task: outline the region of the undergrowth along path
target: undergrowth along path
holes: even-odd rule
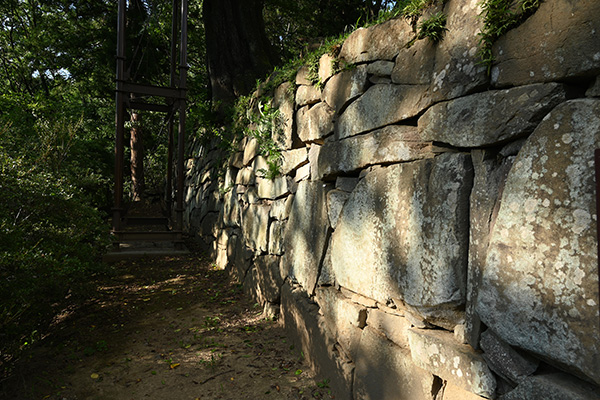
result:
[[[32,347],[17,364],[10,379],[2,383],[0,399],[59,399],[63,400],[90,399],[122,400],[141,399],[326,399],[333,398],[326,381],[316,383],[302,355],[286,338],[279,322],[263,318],[261,310],[242,293],[240,286],[231,282],[225,271],[215,269],[207,259],[197,254],[185,256],[122,262],[115,265],[113,276],[98,280],[96,293],[87,304],[76,305],[59,316],[47,337]]]

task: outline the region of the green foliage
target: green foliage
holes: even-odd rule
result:
[[[494,59],[492,50],[492,46],[497,39],[511,29],[519,25],[540,7],[542,0],[520,0],[516,3],[512,0],[483,0],[481,4],[482,9],[481,16],[484,22],[484,25],[480,34],[480,43],[479,55],[483,64],[487,66],[489,75]]]
[[[246,129],[246,136],[255,138],[258,143],[260,153],[265,157],[268,166],[267,170],[262,169],[257,172],[263,173],[263,177],[272,180],[280,174],[280,170],[282,159],[280,147],[277,142],[278,137],[282,134],[280,116],[279,110],[266,103],[258,105],[258,114],[252,115],[250,119],[251,123],[249,128]]]
[[[42,332],[65,301],[67,294],[77,296],[85,293],[86,277],[102,269],[99,258],[109,240],[107,227],[98,211],[89,205],[87,196],[64,177],[30,164],[22,158],[15,158],[0,148],[0,213],[0,336],[2,340],[0,351],[3,361],[37,337],[37,332]]]
[[[441,12],[439,12],[422,22],[419,26],[417,38],[420,39],[428,38],[435,43],[440,42],[444,34],[447,30],[446,25],[446,15]]]

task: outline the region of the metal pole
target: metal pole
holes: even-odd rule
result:
[[[123,209],[122,201],[123,199],[123,179],[124,157],[124,133],[125,111],[125,94],[123,90],[125,69],[125,22],[126,0],[119,0],[118,7],[117,45],[116,70],[116,124],[115,147],[115,174],[114,199],[113,218],[112,223],[114,232],[121,230],[121,221]]]
[[[177,188],[176,229],[183,230],[183,213],[184,209],[183,204],[184,172],[185,133],[186,113],[186,97],[187,71],[188,67],[187,58],[187,24],[188,4],[187,0],[182,0],[181,5],[181,30],[180,53],[180,63],[179,67],[180,73],[179,86],[181,93],[179,116],[178,146],[177,179]]]
[[[172,194],[173,188],[173,160],[174,138],[174,123],[173,119],[177,102],[173,100],[175,104],[171,104],[172,110],[171,110],[168,122],[168,138],[167,187],[166,199],[167,207],[167,215],[171,220],[173,217],[173,198]],[[177,83],[177,70],[176,66],[177,60],[177,39],[179,28],[179,0],[172,0],[172,19],[171,42],[170,69],[170,86],[175,87]]]

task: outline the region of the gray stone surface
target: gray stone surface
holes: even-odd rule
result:
[[[594,82],[589,88],[586,92],[586,96],[589,97],[600,97],[600,77],[596,77],[596,78]]]
[[[326,83],[330,77],[332,77],[334,73],[334,64],[336,61],[334,57],[326,52],[319,60],[319,67],[318,74],[320,83]]]
[[[432,77],[430,95],[436,101],[455,98],[486,87],[489,81],[486,71],[486,67],[480,64],[480,58],[478,54],[480,37],[479,33],[483,24],[483,20],[480,16],[481,9],[479,0],[450,0],[445,3],[444,12],[447,16],[446,28],[448,29],[442,41],[437,45],[435,59],[435,66]]]
[[[600,400],[600,391],[599,389],[565,374],[559,373],[553,373],[530,377],[525,380],[514,390],[501,397],[500,400],[596,400]]]
[[[245,246],[244,241],[239,235],[232,235],[228,243],[228,253],[231,253],[230,259],[231,261],[228,266],[229,272],[238,283],[243,283],[246,274],[252,263],[253,252]]]
[[[483,356],[491,370],[506,380],[517,383],[524,379],[535,372],[539,365],[539,361],[530,357],[521,354],[503,341],[490,329],[481,334],[480,346],[484,352]]]
[[[409,332],[409,339],[412,358],[416,365],[453,384],[468,391],[487,398],[494,398],[496,386],[496,379],[481,356],[469,346],[456,342],[452,333],[440,330],[421,330],[413,328]]]
[[[258,252],[266,252],[268,248],[268,231],[269,207],[265,205],[256,204],[252,204],[242,211],[242,228],[245,244],[250,248]]]
[[[367,326],[363,331],[356,363],[354,382],[354,398],[364,400],[434,400],[432,390],[435,383],[433,375],[421,369],[412,362],[411,355],[408,350],[395,345],[373,329]]]
[[[451,384],[451,383],[446,382],[437,397],[442,400],[485,400],[485,398]]]
[[[267,256],[261,256],[256,258],[251,268],[246,275],[243,284],[244,291],[251,296],[254,301],[262,305],[266,302],[273,303],[280,303],[281,286],[283,285],[283,278],[281,277],[279,267],[280,257],[269,255]]]
[[[280,148],[286,150],[291,149],[293,144],[294,114],[294,99],[292,86],[288,81],[282,84],[275,90],[273,100],[273,107],[279,110],[279,116],[278,114],[276,129],[273,130],[273,138]]]
[[[304,142],[308,142],[321,141],[334,130],[333,120],[334,110],[329,107],[326,103],[322,102],[312,106],[307,106],[300,108],[297,112],[297,129],[299,138]]]
[[[368,312],[367,325],[372,328],[377,330],[384,334],[390,341],[403,348],[409,348],[408,335],[408,331],[412,325],[409,320],[402,316],[388,313],[378,309],[369,309]]]
[[[498,40],[494,48],[496,64],[492,71],[492,82],[498,86],[520,85],[536,82],[556,81],[574,77],[597,75],[600,70],[600,3],[595,0],[556,0],[542,2],[538,10],[520,26],[510,31]]]
[[[225,194],[221,213],[220,218],[223,222],[223,225],[227,227],[236,227],[240,226],[240,210],[237,193],[231,190]]]
[[[354,63],[379,60],[393,60],[399,52],[409,41],[412,37],[412,30],[409,24],[403,19],[394,19],[384,23],[367,28],[360,28],[353,32],[345,41],[342,47],[339,57],[349,63]]]
[[[319,156],[318,171],[317,177],[321,178],[342,173],[347,173],[359,170],[371,165],[402,162],[434,157],[431,143],[420,141],[418,135],[416,126],[391,125],[363,135],[356,136],[338,141],[327,141],[323,146]]]
[[[352,400],[352,381],[354,365],[339,357],[339,353],[335,351],[335,339],[329,335],[324,318],[319,314],[317,305],[310,302],[303,291],[290,287],[289,283],[285,283],[282,288],[281,295],[281,321],[287,335],[304,355],[308,364],[315,372],[317,382],[328,378],[330,387],[335,394],[335,399]]]
[[[419,120],[419,133],[422,140],[443,142],[458,147],[477,147],[494,144],[516,138],[532,132],[545,115],[557,105],[566,100],[566,94],[563,85],[552,83],[530,85],[504,90],[484,92],[437,104],[428,109]]]
[[[373,62],[366,65],[368,75],[371,75],[381,77],[390,77],[394,68],[395,63],[391,61],[378,60]]]
[[[279,221],[272,221],[269,227],[269,239],[268,250],[269,254],[278,255],[282,255],[284,251],[283,242],[283,236],[285,224]]]
[[[365,307],[353,302],[346,298],[336,289],[332,287],[323,287],[317,289],[315,293],[315,298],[320,308],[320,312],[323,316],[327,327],[332,336],[337,340],[345,351],[352,359],[356,359],[359,344],[362,331],[366,323],[367,312]]]
[[[284,220],[288,218],[290,213],[293,202],[293,196],[289,196],[282,199],[275,200],[271,205],[270,213],[270,217],[277,220]]]
[[[343,71],[332,77],[327,83],[324,88],[322,96],[324,101],[333,109],[338,112],[342,109],[351,101],[365,92],[367,85],[367,67],[362,65],[355,68]]]
[[[392,82],[396,84],[405,85],[430,85],[432,81],[432,77],[435,66],[435,58],[437,46],[428,40],[419,40],[411,47],[401,49],[395,61],[394,68],[391,75]]]
[[[248,166],[254,159],[257,156],[259,148],[258,140],[255,138],[251,138],[247,144],[244,148],[243,158],[243,162],[244,166]]]
[[[286,176],[278,176],[273,179],[269,179],[260,177],[256,177],[257,191],[259,198],[264,199],[269,199],[273,200],[289,194],[290,193],[290,189],[288,184],[288,180]]]
[[[327,195],[327,201],[329,220],[330,226],[335,229],[340,214],[345,203],[350,196],[348,192],[343,191],[335,189],[328,192]]]
[[[287,224],[284,236],[285,253],[281,264],[289,270],[289,275],[297,280],[309,294],[313,294],[318,277],[321,261],[323,257],[329,234],[329,228],[326,197],[327,189],[322,183],[303,181],[298,184],[298,189],[293,202],[289,220]]]
[[[349,105],[339,118],[335,127],[336,138],[341,139],[353,136],[405,120],[417,115],[433,103],[427,94],[427,87],[422,85],[392,85],[380,84],[371,87],[360,97]]]
[[[442,308],[442,316],[448,306],[458,306],[464,303],[465,293],[468,240],[468,197],[470,193],[472,180],[472,168],[469,156],[464,154],[444,154],[433,159],[373,169],[355,188],[345,206],[332,237],[332,262],[336,278],[340,285],[386,304],[389,299],[395,297],[434,315],[438,308]]]
[[[521,150],[507,178],[497,219],[490,238],[490,243],[477,300],[476,310],[483,322],[509,344],[536,353],[600,384],[600,332],[596,324],[589,321],[598,321],[599,311],[598,274],[593,149],[600,147],[600,100],[586,99],[566,102],[554,109],[539,126]]]
[[[500,151],[486,150],[473,150],[471,154],[474,168],[474,183],[470,198],[470,232],[469,255],[465,333],[467,341],[471,346],[477,349],[479,345],[479,338],[481,327],[480,320],[475,310],[475,304],[489,244],[489,234],[494,224],[499,204],[499,197],[507,175],[514,160],[514,155],[503,156]]]
[[[318,88],[314,86],[310,85],[311,86],[305,85],[300,85],[297,89],[295,99],[297,107],[302,107],[302,106],[315,104],[321,101],[322,91]]]
[[[302,165],[308,162],[308,148],[300,148],[287,151],[281,152],[282,158],[282,162],[281,166],[280,171],[283,176],[288,174]]]
[[[335,188],[349,193],[352,192],[358,183],[358,178],[350,177],[337,177],[336,180]]]

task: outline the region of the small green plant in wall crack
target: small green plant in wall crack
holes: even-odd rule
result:
[[[482,11],[480,15],[483,20],[484,25],[480,34],[480,43],[479,55],[483,64],[487,66],[488,74],[491,72],[492,65],[495,60],[492,49],[492,47],[496,40],[510,30],[519,25],[539,8],[542,0],[511,0],[482,0],[481,5]]]
[[[258,115],[253,115],[250,120],[255,129],[246,128],[246,135],[256,139],[258,143],[260,154],[265,157],[267,164],[267,169],[262,168],[258,172],[262,173],[264,178],[272,180],[279,176],[282,161],[281,149],[276,139],[283,135],[281,116],[280,111],[269,104],[271,102],[267,101],[258,103]]]

